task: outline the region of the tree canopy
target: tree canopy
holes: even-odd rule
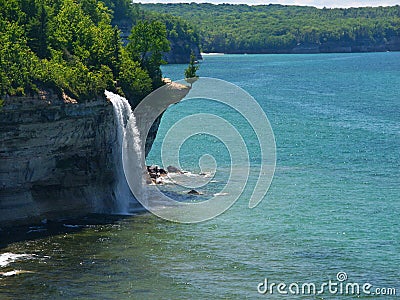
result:
[[[190,57],[190,61],[188,66],[184,73],[186,79],[189,79],[198,77],[197,74],[197,72],[199,68],[198,61],[197,63],[196,58],[194,53],[192,50]]]
[[[123,48],[119,29],[112,25],[112,20],[117,16],[123,15],[131,20],[136,20],[139,16],[138,6],[124,0],[0,0],[0,99],[7,95],[11,96],[15,95],[20,96],[37,93],[41,89],[50,88],[62,95],[63,93],[80,101],[86,101],[103,96],[105,88],[131,96],[133,102],[137,102],[152,90],[156,82],[160,85],[161,77],[159,52],[168,48],[165,25],[149,20],[143,28],[134,27],[130,44]],[[139,38],[148,36],[150,40],[155,41],[155,45],[145,45],[141,48],[136,46],[141,43]]]
[[[132,28],[131,34],[129,37],[129,43],[127,47],[128,52],[133,60],[138,61],[143,69],[147,71],[150,76],[153,80],[153,87],[156,88],[162,85],[162,76],[160,66],[164,62],[162,59],[162,53],[168,51],[169,51],[169,42],[167,39],[167,34],[165,25],[159,21],[149,21],[146,20],[140,21]]]
[[[182,4],[144,4],[140,6],[144,10],[161,13],[169,14],[180,17],[192,24],[199,31],[201,48],[204,52],[247,53],[258,53],[283,52],[300,44],[321,44],[332,43],[344,45],[368,43],[369,44],[384,43],[387,39],[400,36],[400,6],[386,7],[373,7],[341,9],[318,9],[314,7],[274,5],[260,5],[254,6],[225,4],[215,5],[206,3],[198,4],[194,3]]]

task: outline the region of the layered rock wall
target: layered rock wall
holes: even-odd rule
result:
[[[12,222],[30,223],[43,218],[49,218],[75,216],[93,212],[101,212],[109,209],[113,204],[113,146],[117,139],[112,104],[103,99],[85,104],[69,103],[60,100],[55,96],[50,96],[43,100],[39,97],[6,99],[0,113],[0,225]]]

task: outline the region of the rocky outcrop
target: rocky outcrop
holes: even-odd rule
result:
[[[96,101],[80,103],[65,95],[61,99],[53,93],[46,91],[35,97],[17,97],[6,99],[0,110],[0,227],[23,223],[31,223],[44,219],[55,219],[81,216],[90,213],[112,213],[118,205],[115,192],[115,185],[118,181],[116,168],[119,155],[117,125],[112,104],[102,96]],[[162,108],[156,113],[161,113],[168,106],[161,106],[163,102],[174,103],[180,101],[189,91],[189,87],[169,82],[163,92],[157,94],[160,102],[152,109]],[[156,136],[161,117],[153,123],[146,140],[146,157]],[[141,209],[139,204],[132,203],[135,209]]]
[[[57,96],[51,94],[44,97],[35,97],[6,99],[0,113],[0,224],[13,223],[29,223],[45,218],[76,216],[92,212],[101,212],[110,208],[113,204],[113,145],[116,141],[116,130],[112,105],[104,99],[83,104],[73,103],[59,100]]]
[[[162,115],[160,115],[155,121],[152,125],[150,129],[147,137],[145,143],[145,155],[147,158],[148,153],[150,152],[153,144],[155,140],[160,123],[161,123]]]
[[[393,36],[386,41],[385,45],[388,51],[400,51],[400,36]]]
[[[190,60],[191,51],[193,51],[195,56],[199,60],[203,59],[202,58],[200,51],[199,46],[194,43],[188,41],[180,40],[170,40],[170,47],[172,49],[168,52],[164,53],[163,57],[166,62],[170,64],[187,64],[191,61]]]
[[[263,49],[237,49],[230,51],[229,49],[225,53],[234,54],[303,54],[326,53],[348,53],[373,52],[400,51],[400,36],[393,36],[377,41],[372,41],[368,39],[362,39],[354,41],[329,41],[321,43],[299,43],[296,45],[285,48]]]
[[[362,39],[354,41],[346,42],[329,42],[323,43],[319,45],[315,45],[319,53],[347,53],[370,52],[377,52],[396,51],[400,51],[400,37],[394,36],[380,41],[372,41],[368,39]]]

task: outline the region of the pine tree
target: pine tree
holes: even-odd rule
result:
[[[191,84],[198,79],[198,77],[196,73],[199,68],[198,61],[197,63],[195,55],[193,51],[192,49],[190,57],[190,62],[186,70],[185,71],[185,80]]]

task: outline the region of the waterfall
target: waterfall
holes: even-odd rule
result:
[[[136,210],[140,207],[137,201],[134,197],[130,189],[126,179],[123,167],[122,155],[123,147],[133,148],[133,151],[129,151],[129,155],[133,155],[132,160],[138,164],[133,167],[137,168],[137,176],[136,180],[139,186],[143,180],[142,173],[142,167],[140,164],[143,154],[141,145],[140,132],[136,125],[136,120],[128,100],[120,96],[106,90],[105,95],[112,103],[114,110],[115,118],[117,125],[117,142],[114,146],[113,152],[114,154],[115,168],[116,182],[114,186],[114,192],[116,203],[114,213],[123,214],[130,214],[135,208]]]
[[[114,213],[123,214],[128,214],[133,213],[139,210],[146,209],[157,215],[157,210],[165,210],[166,205],[170,205],[166,211],[175,214],[174,206],[179,206],[176,202],[164,195],[156,186],[147,183],[151,182],[145,163],[145,139],[153,123],[170,105],[178,102],[184,98],[191,89],[187,86],[182,84],[172,83],[163,86],[152,93],[142,101],[141,101],[133,112],[127,99],[108,91],[105,92],[106,97],[112,102],[116,121],[118,138],[113,150],[115,165],[116,182],[114,186],[115,204],[116,202]]]

